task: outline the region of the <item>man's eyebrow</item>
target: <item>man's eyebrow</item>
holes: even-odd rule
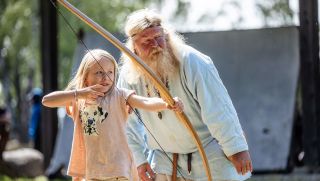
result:
[[[162,35],[162,33],[160,32],[155,32],[157,33],[153,33],[152,36],[157,36]],[[147,38],[152,37],[149,35],[142,35],[141,38]]]

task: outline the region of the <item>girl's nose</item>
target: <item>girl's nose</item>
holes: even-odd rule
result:
[[[102,78],[103,81],[111,81],[112,83],[113,79],[112,81],[113,75],[112,74],[108,75],[106,72]]]
[[[105,81],[106,80],[110,80],[111,82],[111,77],[106,74],[103,76],[103,80]]]

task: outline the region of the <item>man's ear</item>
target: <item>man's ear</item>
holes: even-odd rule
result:
[[[134,52],[137,56],[138,54],[135,48],[134,47]]]

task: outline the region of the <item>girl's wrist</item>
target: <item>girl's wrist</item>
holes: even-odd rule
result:
[[[165,103],[167,109],[171,110],[173,108],[167,103]]]

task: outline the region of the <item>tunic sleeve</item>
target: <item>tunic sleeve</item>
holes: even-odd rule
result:
[[[233,105],[230,97],[220,78],[217,70],[210,58],[198,52],[188,54],[185,58],[184,66],[183,66],[186,77],[186,83],[188,88],[192,94],[194,99],[197,100],[200,107],[202,120],[208,127],[213,137],[217,139],[223,150],[226,155],[229,156],[244,150],[248,150],[248,146],[235,109]]]

